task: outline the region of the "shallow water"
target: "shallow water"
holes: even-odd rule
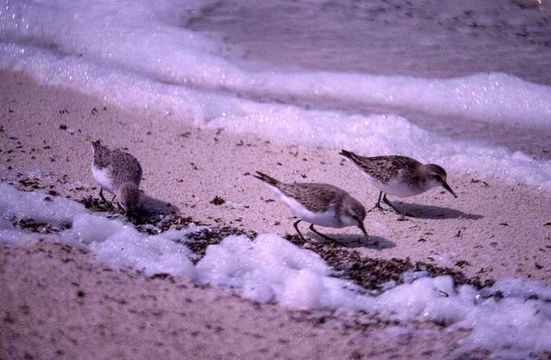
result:
[[[211,34],[224,42],[226,57],[236,61],[245,62],[252,67],[265,70],[298,70],[366,73],[387,76],[397,75],[430,78],[448,78],[488,72],[504,72],[532,82],[551,85],[551,74],[547,71],[551,63],[551,13],[549,4],[538,5],[537,1],[446,1],[426,0],[413,2],[392,0],[384,1],[283,1],[270,2],[219,1],[198,11],[182,25],[187,28]]]
[[[551,85],[551,8],[549,4],[540,5],[537,1],[398,1],[285,1],[269,2],[219,1],[194,13],[182,26],[206,34],[224,44],[224,56],[231,61],[258,71],[318,71],[429,78],[453,78],[480,73],[506,73],[534,83]],[[309,102],[299,99],[276,99],[291,104],[367,114],[374,113],[396,113],[431,131],[457,139],[480,141],[528,153],[536,157],[551,158],[551,126],[534,126],[530,124],[496,124],[455,114],[445,118],[407,107],[378,104],[352,103],[340,100]]]

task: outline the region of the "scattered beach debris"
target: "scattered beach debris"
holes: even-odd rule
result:
[[[217,195],[210,201],[210,204],[217,206],[223,205],[225,202],[225,200],[221,197]]]

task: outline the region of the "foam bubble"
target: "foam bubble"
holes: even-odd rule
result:
[[[12,223],[7,219],[3,218],[0,218],[0,230],[10,230],[14,229],[14,227]]]
[[[160,273],[171,274],[177,276],[185,276],[191,279],[194,279],[194,269],[190,257],[191,252],[188,248],[168,239],[164,235],[145,236],[129,226],[125,226],[123,229],[113,234],[103,241],[93,242],[89,245],[98,258],[118,268],[132,267],[141,270],[147,275],[152,275]]]
[[[47,237],[39,234],[31,233],[26,233],[19,230],[11,229],[13,230],[6,229],[2,229],[0,232],[0,242],[9,245],[21,245],[34,242],[42,238]]]
[[[11,186],[1,183],[0,186],[0,210],[4,218],[8,218],[13,217],[21,219],[33,219],[39,222],[49,222],[57,225],[71,221],[72,217],[76,214],[83,212],[84,207],[82,205],[70,200],[58,197],[54,197],[40,192],[20,192]]]
[[[331,270],[323,260],[316,254],[309,251],[300,249],[275,234],[261,234],[252,242],[244,236],[234,236],[226,238],[218,246],[209,246],[205,256],[197,265],[200,281],[219,286],[241,289],[241,294],[245,297],[260,302],[276,302],[285,304],[295,308],[316,308],[330,306],[339,303],[342,296],[340,290],[345,288],[356,289],[354,285],[349,282],[330,277]],[[351,297],[356,296],[351,292]]]
[[[85,213],[75,216],[73,221],[72,232],[80,242],[87,244],[94,242],[102,242],[104,241],[116,233],[124,230],[125,226],[121,221],[108,219],[101,215]]]

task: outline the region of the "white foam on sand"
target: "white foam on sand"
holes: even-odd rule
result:
[[[229,288],[248,299],[263,303],[277,303],[296,309],[314,309],[325,308],[366,311],[386,319],[399,320],[403,327],[412,321],[436,321],[448,324],[448,330],[469,330],[469,335],[463,339],[459,351],[466,351],[483,347],[491,351],[493,355],[511,358],[522,358],[531,353],[551,350],[551,339],[548,335],[551,331],[551,288],[537,283],[516,279],[500,281],[493,286],[479,291],[468,285],[456,287],[449,275],[433,278],[413,276],[411,282],[391,288],[376,297],[365,295],[361,288],[352,282],[334,277],[335,273],[317,254],[297,247],[275,234],[260,234],[253,241],[244,236],[228,236],[220,244],[209,246],[204,257],[194,266],[191,260],[193,254],[185,245],[189,234],[202,229],[194,226],[181,230],[172,229],[156,235],[148,235],[137,231],[132,225],[116,219],[109,219],[100,213],[91,214],[80,205],[69,200],[56,198],[51,201],[44,201],[45,194],[38,192],[21,192],[3,183],[0,187],[0,242],[10,245],[18,238],[17,244],[46,237],[59,242],[88,247],[99,259],[116,268],[133,268],[141,270],[147,275],[166,273],[191,279],[215,286]],[[12,225],[21,219],[31,219],[39,215],[41,222],[56,224],[60,221],[68,223],[71,227],[56,234],[31,234]]]
[[[74,214],[82,212],[84,208],[82,205],[68,199],[35,192],[21,192],[9,185],[0,183],[0,207],[4,219],[14,218],[21,219],[28,218],[36,220],[38,222],[44,222],[53,223],[57,225],[72,221]]]
[[[72,2],[57,0],[46,3],[27,1],[12,2],[4,0],[0,9],[0,69],[23,71],[43,83],[65,87],[96,96],[123,107],[166,114],[186,120],[199,127],[222,127],[234,132],[251,132],[263,137],[289,142],[335,149],[345,148],[365,155],[398,154],[413,156],[424,162],[441,163],[455,173],[498,179],[512,184],[521,183],[551,189],[551,162],[512,152],[504,148],[463,141],[455,141],[419,128],[407,119],[393,114],[359,115],[354,104],[401,108],[441,116],[441,121],[453,122],[454,117],[469,117],[480,122],[513,124],[549,128],[551,115],[551,87],[527,82],[506,74],[479,74],[453,79],[424,79],[400,76],[377,76],[351,73],[254,71],[245,69],[221,57],[223,45],[185,28],[186,19],[209,3],[201,1],[183,4],[166,1],[108,1]],[[322,106],[325,102],[343,104],[344,110],[326,110]],[[296,103],[314,103],[309,108]]]

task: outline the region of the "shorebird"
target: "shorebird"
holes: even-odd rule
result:
[[[297,225],[303,220],[311,224],[310,228],[313,232],[326,239],[331,240],[335,240],[319,232],[314,228],[314,224],[319,226],[339,228],[350,226],[358,226],[368,240],[369,237],[363,224],[366,214],[365,207],[345,191],[333,185],[320,183],[292,183],[294,184],[283,183],[261,172],[257,171],[255,177],[266,183],[280,198],[282,201],[288,205],[291,211],[298,219],[293,225],[301,238],[305,240]]]
[[[119,198],[123,208],[127,211],[134,209],[138,202],[140,197],[139,186],[142,176],[142,169],[140,164],[136,158],[130,154],[119,150],[111,150],[101,144],[100,140],[92,142],[93,155],[92,170],[93,176],[100,186],[100,191],[99,195],[103,201],[107,202],[103,195],[104,189],[114,195],[112,201],[117,197]]]
[[[340,154],[349,159],[369,176],[371,181],[380,191],[378,200],[374,208],[382,209],[381,204],[381,200],[393,209],[397,213],[402,214],[394,205],[390,203],[386,197],[387,194],[402,197],[407,197],[420,194],[432,188],[440,186],[457,198],[457,196],[446,181],[446,172],[441,166],[434,164],[423,164],[416,160],[410,157],[394,155],[388,156],[364,157],[349,151],[341,150]]]

